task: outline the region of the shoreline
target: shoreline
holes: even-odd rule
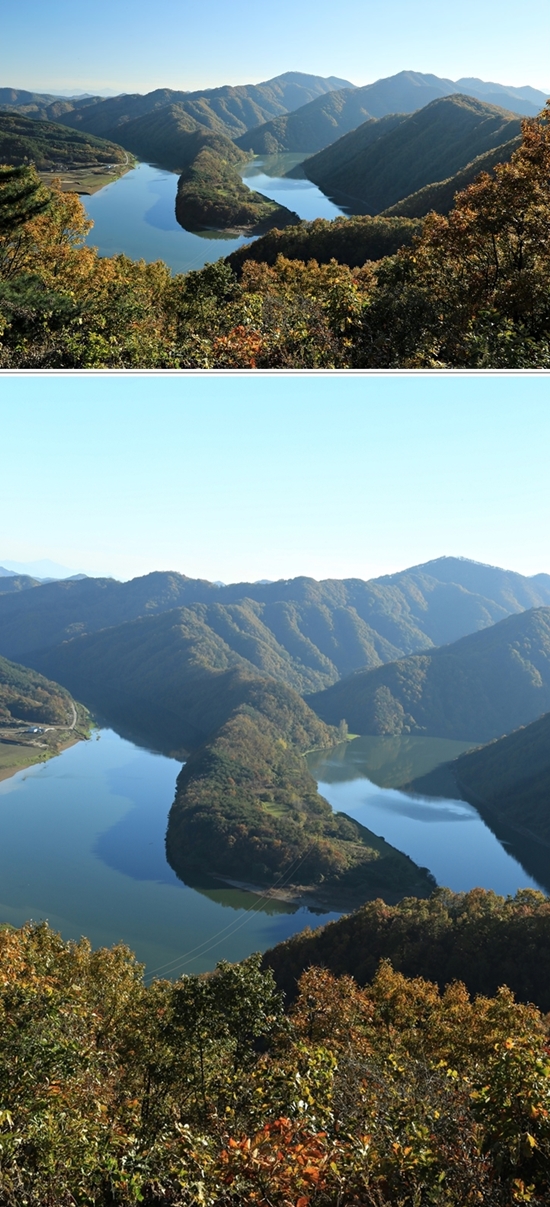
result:
[[[54,750],[45,751],[36,757],[31,756],[35,756],[38,748],[29,748],[29,758],[20,764],[9,767],[0,768],[0,783],[12,777],[18,773],[41,763],[45,763],[84,739],[75,736],[63,742]]]

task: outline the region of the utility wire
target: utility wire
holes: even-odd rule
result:
[[[146,978],[152,978],[159,972],[172,967],[183,966],[191,962],[191,957],[196,957],[199,952],[204,956],[221,942],[221,936],[230,937],[229,931],[232,935],[249,921],[250,915],[261,911],[264,903],[270,900],[270,893],[262,896],[250,907],[245,912],[247,916],[242,920],[237,919],[202,943],[191,949],[182,955],[146,973]],[[274,882],[272,888],[283,887],[289,876],[294,875],[306,858],[314,844],[310,844],[303,855],[298,860],[294,860],[287,870],[279,875]]]

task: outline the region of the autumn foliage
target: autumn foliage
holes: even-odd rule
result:
[[[302,261],[278,256],[275,263],[239,262],[239,277],[223,260],[196,272],[173,276],[165,264],[134,261],[125,256],[101,257],[84,242],[90,227],[77,197],[54,190],[49,208],[14,229],[11,210],[7,233],[0,234],[0,366],[20,368],[372,368],[545,368],[550,359],[550,102],[538,118],[523,121],[523,142],[509,161],[484,174],[457,196],[449,216],[431,213],[410,245],[362,267],[316,260],[318,233],[314,227],[299,242]],[[388,239],[395,236],[390,219],[379,218],[380,238],[386,221]],[[0,233],[5,230],[0,194]],[[336,221],[341,238],[343,218]]]
[[[361,990],[353,980],[314,967],[302,976],[299,998],[286,1015],[270,974],[261,972],[257,956],[235,966],[221,964],[212,975],[144,985],[141,968],[124,946],[92,952],[87,942],[65,943],[44,924],[0,932],[0,1202],[3,1207],[128,1207],[132,1204],[222,1207],[454,1207],[547,1203],[550,1192],[550,1062],[546,1021],[533,1006],[517,1004],[505,987],[492,998],[471,998],[463,985],[455,982],[442,991],[426,980],[406,978],[382,962],[372,982]]]

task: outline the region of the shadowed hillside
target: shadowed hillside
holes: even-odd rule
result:
[[[489,628],[429,653],[419,654],[371,671],[360,672],[311,697],[310,703],[328,724],[337,724],[344,718],[352,732],[364,734],[422,733],[431,736],[470,740],[489,740],[529,722],[550,709],[550,608],[544,607],[508,618]]]
[[[14,721],[30,721],[56,725],[67,725],[72,719],[71,695],[64,688],[34,671],[0,657],[0,724],[4,725]]]
[[[464,798],[475,804],[490,821],[502,824],[550,845],[550,714],[547,713],[530,724],[461,757],[425,776],[414,780],[408,787],[412,790],[422,793],[440,795],[444,782],[453,785]]]
[[[31,162],[41,171],[69,165],[98,165],[108,163],[125,163],[127,159],[125,152],[119,145],[76,131],[72,132],[62,125],[44,121],[36,121],[18,114],[0,113],[0,162],[15,165]]]
[[[410,976],[429,978],[442,988],[456,980],[463,981],[472,994],[493,994],[506,983],[521,1000],[536,1002],[543,1011],[550,1011],[550,903],[544,894],[524,889],[508,900],[484,889],[476,889],[466,894],[455,894],[447,889],[438,889],[428,901],[407,899],[392,907],[379,901],[367,904],[355,913],[312,932],[306,930],[265,953],[262,964],[274,971],[277,984],[293,999],[296,995],[298,979],[307,967],[319,965],[339,976],[344,974],[353,976],[360,985],[367,983],[375,973],[380,959],[389,959],[395,970]]]
[[[474,182],[481,172],[491,173],[497,164],[508,162],[521,143],[521,138],[518,136],[490,151],[477,156],[472,162],[448,179],[429,184],[390,207],[383,213],[386,218],[401,218],[420,219],[432,211],[442,214],[448,214],[452,208],[456,194]]]
[[[344,199],[355,208],[359,204],[363,213],[377,214],[428,184],[446,179],[471,163],[477,156],[500,146],[521,134],[521,119],[508,112],[469,97],[459,95],[437,99],[418,112],[395,123],[376,138],[377,123],[368,123],[305,162],[304,169],[309,178],[336,199]]]

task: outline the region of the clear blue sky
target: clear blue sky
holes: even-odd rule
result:
[[[188,376],[182,377],[0,376],[0,428],[2,435],[0,486],[0,558],[27,561],[45,557],[92,574],[106,573],[123,578],[157,569],[172,569],[213,580],[233,581],[306,575],[372,577],[445,554],[462,555],[527,573],[550,572],[550,492],[548,470],[550,447],[550,377],[433,376]]]
[[[79,92],[106,89],[143,92],[159,86],[188,89],[231,83],[258,82],[288,69],[344,77],[360,85],[407,68],[447,77],[476,76],[504,83],[550,88],[550,8],[547,0],[532,0],[528,6],[517,5],[517,0],[463,0],[457,5],[435,0],[339,0],[277,0],[276,5],[250,0],[202,0],[201,4],[187,0],[100,0],[79,6],[72,0],[3,0],[0,84],[41,90],[72,89]]]

